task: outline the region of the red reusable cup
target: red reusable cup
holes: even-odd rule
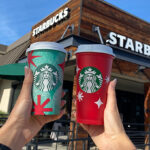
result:
[[[76,69],[77,73],[77,122],[80,123],[98,125],[103,125],[104,123],[104,110],[106,105],[107,97],[107,90],[110,79],[112,64],[114,57],[115,56],[111,47],[105,45],[99,44],[87,44],[85,45],[81,45],[79,46],[77,51],[76,52],[76,59],[77,63]]]

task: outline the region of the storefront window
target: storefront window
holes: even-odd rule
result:
[[[20,83],[12,85],[13,90],[11,102],[9,110],[10,113],[13,108],[20,93],[22,85],[22,83]]]
[[[144,95],[130,92],[128,92],[117,90],[117,101],[120,114],[121,113],[123,121],[123,123],[144,123]]]

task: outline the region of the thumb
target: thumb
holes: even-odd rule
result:
[[[109,133],[113,134],[117,134],[123,132],[124,132],[124,127],[123,127],[121,119],[119,113],[117,105],[116,94],[115,89],[117,81],[115,78],[113,81],[111,81],[108,87],[107,100],[107,102],[105,112],[104,122],[106,131]]]
[[[106,109],[113,110],[118,109],[117,106],[116,97],[115,86],[116,88],[117,79],[115,79],[109,83],[107,95],[107,102]]]
[[[33,79],[33,75],[31,69],[30,69],[27,67],[25,67],[25,77],[21,91],[21,92],[20,96],[24,96],[23,97],[28,99],[31,98],[31,92]]]

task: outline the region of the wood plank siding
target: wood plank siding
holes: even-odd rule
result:
[[[49,19],[54,16],[62,10],[66,8],[67,6],[70,10],[70,15],[68,19],[64,20],[58,24],[46,30],[39,34],[35,37],[31,36],[31,43],[39,41],[56,41],[60,39],[64,32],[67,26],[70,25],[74,24],[75,27],[73,32],[72,34],[78,35],[79,35],[79,30],[80,14],[80,7],[81,9],[80,4],[81,6],[80,1],[81,0],[71,0],[61,7],[56,11],[51,14],[41,21],[34,26],[32,27],[32,31],[40,25],[47,21]],[[67,36],[71,34],[71,32],[70,34],[69,30],[65,36]]]
[[[138,41],[145,43],[150,44],[150,24],[140,19],[135,17],[116,8],[105,2],[103,2],[99,0],[83,0],[82,12],[81,21],[80,32],[80,36],[91,40],[94,41],[99,41],[98,37],[95,32],[94,34],[92,31],[92,26],[93,24],[99,26],[101,29],[102,36],[106,39],[108,33],[111,31],[124,35]]]
[[[45,22],[49,19],[54,16],[62,10],[67,7],[70,9],[70,16],[69,18],[50,28],[39,34],[35,37],[31,36],[31,43],[39,41],[56,41],[60,39],[68,25],[74,24],[75,26],[73,33],[67,32],[68,33],[64,36],[67,36],[71,34],[78,35],[92,41],[99,41],[98,35],[97,34],[92,32],[92,25],[96,25],[100,27],[103,38],[106,39],[109,32],[112,31],[125,36],[144,43],[149,44],[150,44],[150,24],[123,11],[103,1],[99,0],[73,0],[69,1],[57,10],[38,23],[36,25],[32,27],[32,31],[40,25]]]

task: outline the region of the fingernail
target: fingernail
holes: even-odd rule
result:
[[[25,66],[25,77],[28,75],[29,71],[29,70],[28,66]]]
[[[115,88],[117,83],[117,79],[116,78],[113,80],[114,84],[114,88]]]
[[[62,116],[65,112],[64,108],[63,111],[62,109],[60,113]]]
[[[62,104],[65,105],[66,104],[66,100],[62,100]]]

